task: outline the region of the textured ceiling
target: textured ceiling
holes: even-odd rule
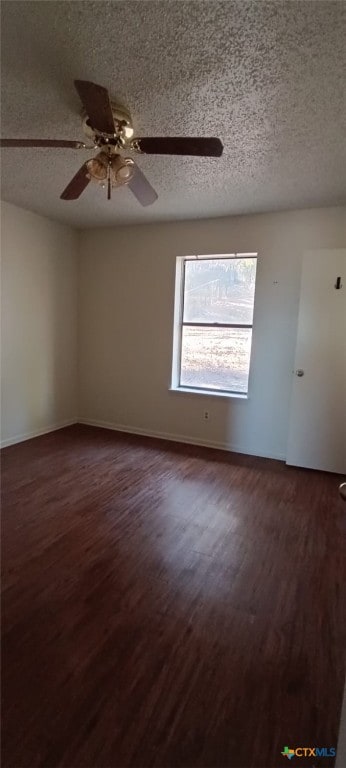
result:
[[[158,202],[143,210],[127,188],[115,191],[111,203],[96,185],[90,184],[80,199],[73,202],[60,201],[59,195],[81,164],[93,153],[80,150],[2,149],[2,199],[80,227],[119,223],[190,218],[338,204],[346,201],[346,96],[346,3],[320,0],[280,1],[150,0],[34,2],[1,2],[2,20],[2,137],[82,139],[79,99],[72,83],[77,78],[92,80],[107,87],[112,97],[127,105],[133,114],[136,135],[219,135],[225,148],[221,159],[140,156],[138,162],[159,194]]]

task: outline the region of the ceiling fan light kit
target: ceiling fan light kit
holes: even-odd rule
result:
[[[130,158],[124,157],[118,154],[108,154],[103,150],[94,158],[88,160],[86,164],[87,168],[87,174],[91,181],[95,181],[103,186],[106,179],[110,175],[112,187],[120,186],[129,182],[133,176],[135,171],[135,166],[134,161]]]
[[[135,138],[131,115],[126,108],[111,102],[107,89],[89,81],[77,80],[74,83],[83,105],[82,127],[86,137],[94,143],[89,147],[83,142],[76,141],[33,139],[0,139],[0,147],[41,147],[87,149],[99,150],[98,154],[84,163],[60,196],[64,200],[77,200],[91,180],[107,188],[107,198],[111,200],[111,189],[127,185],[142,206],[152,205],[157,199],[157,194],[133,159],[122,155],[122,151],[143,154],[185,155],[204,157],[221,157],[223,149],[220,139],[215,137],[157,137]]]

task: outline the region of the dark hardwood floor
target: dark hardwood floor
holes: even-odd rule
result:
[[[274,768],[291,765],[333,765],[333,759],[288,760],[280,754],[285,746],[336,746],[343,686],[345,633],[345,511],[337,491],[340,477],[286,467],[282,463],[76,426],[5,449],[2,453],[3,610],[2,614],[3,764],[6,768],[62,767],[67,768],[121,768],[130,766],[164,768]]]

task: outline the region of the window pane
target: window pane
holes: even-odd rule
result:
[[[181,375],[180,384],[184,386],[208,388],[218,390],[227,390],[242,393],[246,393],[248,389],[248,379],[251,347],[252,329],[236,329],[224,328],[214,329],[185,326],[182,330]]]
[[[194,260],[185,262],[184,322],[215,322],[252,324],[257,258],[235,258],[233,259]]]

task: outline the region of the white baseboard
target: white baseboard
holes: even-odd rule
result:
[[[281,454],[276,454],[260,450],[232,444],[221,441],[213,441],[180,434],[159,431],[136,427],[99,420],[87,419],[83,417],[63,421],[50,426],[2,440],[0,443],[0,447],[4,448],[63,428],[78,423],[125,433],[149,437],[198,446],[224,450],[230,452],[238,453],[285,461],[285,456]]]
[[[163,432],[108,422],[78,417],[77,422],[81,424],[132,434],[139,435],[199,446],[224,450],[230,452],[238,453],[283,461],[285,461],[285,456],[281,454],[275,454],[247,448],[224,442],[206,440],[179,434]]]
[[[77,419],[70,419],[57,423],[53,425],[36,430],[26,433],[25,433],[9,438],[0,441],[0,447],[3,448],[49,433],[77,423]]]

